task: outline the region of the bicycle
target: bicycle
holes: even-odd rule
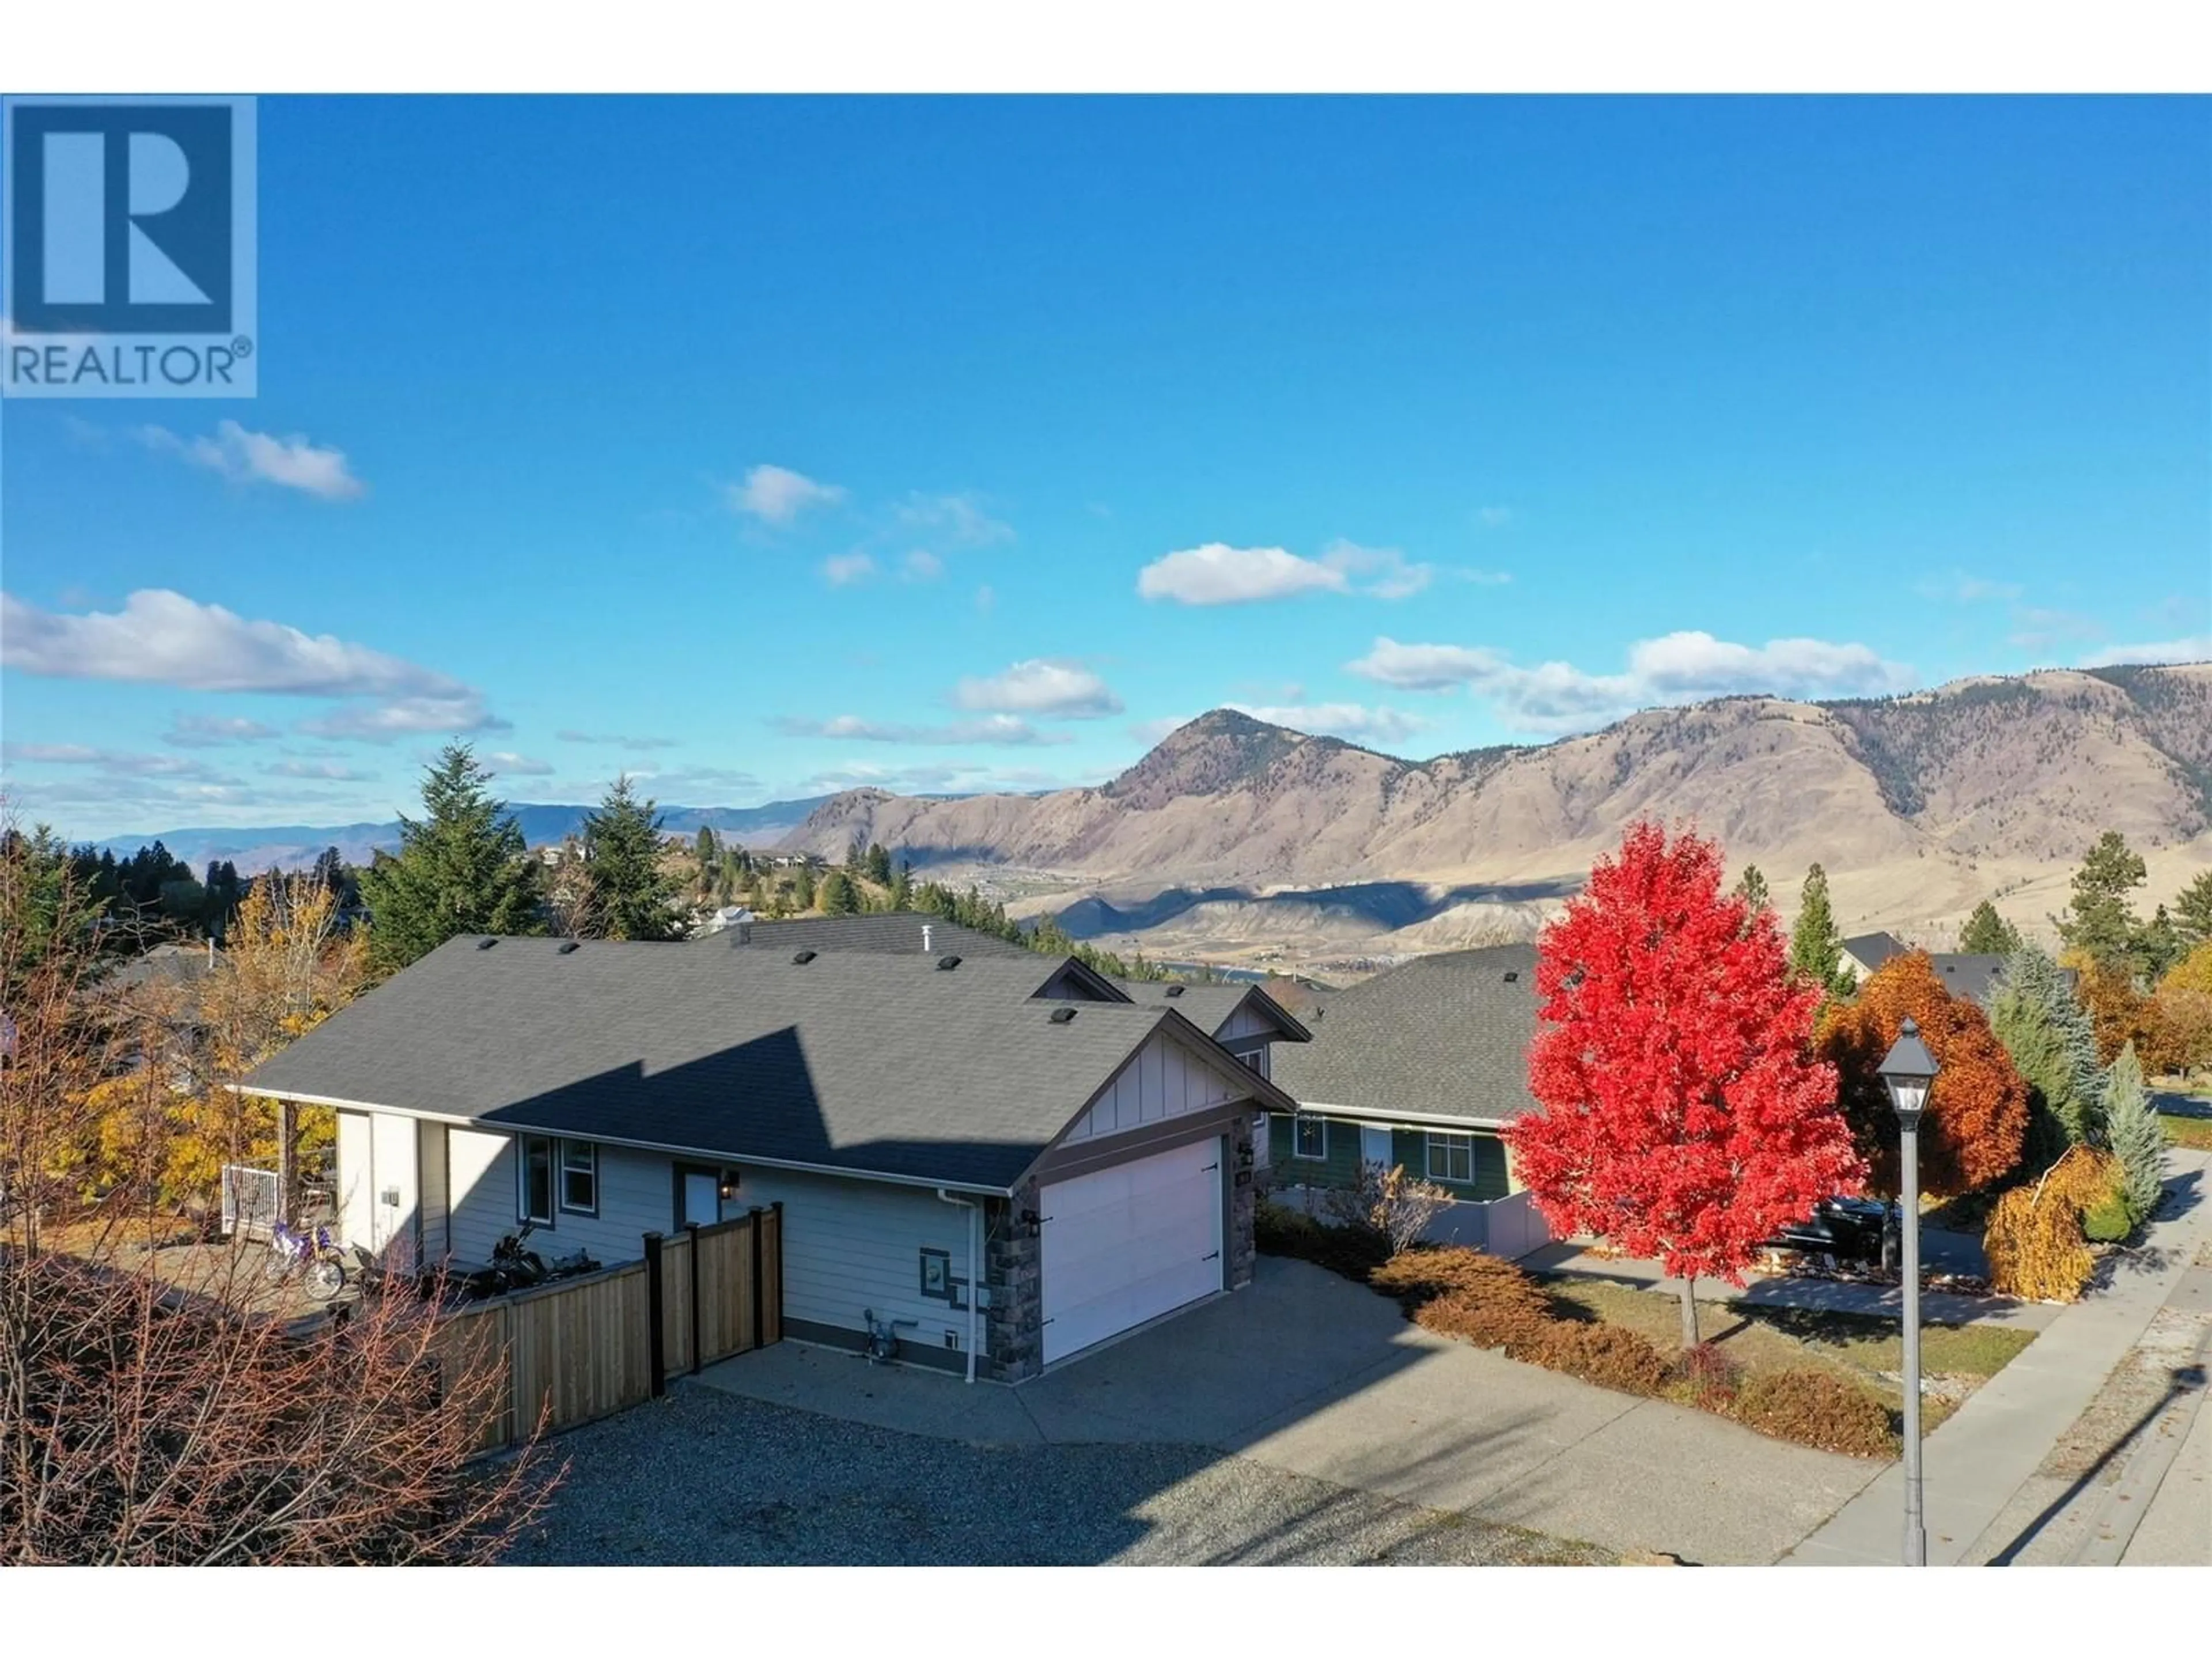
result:
[[[270,1279],[280,1281],[299,1271],[310,1297],[327,1303],[344,1287],[346,1278],[343,1260],[326,1227],[316,1226],[311,1232],[280,1221],[274,1225],[264,1267]]]

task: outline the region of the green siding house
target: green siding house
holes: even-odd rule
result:
[[[1328,1191],[1355,1183],[1363,1163],[1396,1165],[1446,1188],[1460,1200],[1431,1231],[1431,1237],[1521,1255],[1549,1237],[1513,1179],[1500,1127],[1534,1103],[1527,1089],[1527,1054],[1537,1028],[1534,945],[1511,945],[1419,957],[1346,990],[1325,994],[1306,1020],[1313,1041],[1274,1054],[1273,1080],[1300,1104],[1298,1114],[1271,1114],[1265,1139],[1268,1185],[1279,1200],[1314,1207]]]

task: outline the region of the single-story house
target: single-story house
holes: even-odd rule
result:
[[[783,1330],[800,1339],[858,1349],[874,1319],[898,1321],[904,1358],[1016,1381],[1154,1318],[1249,1282],[1253,1263],[1254,1120],[1296,1103],[1168,1001],[1142,1004],[1072,958],[763,947],[715,941],[672,945],[464,936],[447,942],[267,1060],[238,1086],[251,1093],[337,1109],[341,1227],[348,1241],[428,1261],[481,1262],[526,1220],[546,1255],[586,1249],[607,1265],[639,1258],[644,1235],[782,1206]]]
[[[1431,1227],[1430,1237],[1518,1255],[1547,1242],[1548,1237],[1515,1179],[1499,1128],[1534,1103],[1527,1085],[1527,1054],[1537,1027],[1534,945],[1515,944],[1420,957],[1343,991],[1324,994],[1310,1018],[1314,1041],[1276,1054],[1272,1079],[1298,1103],[1296,1112],[1273,1117],[1269,1133],[1271,1189],[1310,1210],[1319,1207],[1327,1191],[1355,1184],[1363,1164],[1399,1167],[1450,1190],[1457,1201]]]
[[[1887,932],[1879,931],[1844,939],[1841,941],[1839,963],[1859,983],[1893,957],[1908,952],[1911,947]]]

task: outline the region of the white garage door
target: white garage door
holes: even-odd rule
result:
[[[1045,1187],[1040,1194],[1044,1361],[1048,1364],[1218,1290],[1223,1285],[1220,1139],[1216,1138]]]

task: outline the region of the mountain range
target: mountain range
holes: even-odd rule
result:
[[[1055,913],[1072,933],[1152,950],[1297,960],[1443,949],[1528,932],[1639,816],[1692,823],[1721,841],[1733,867],[1758,863],[1786,915],[1808,865],[1823,864],[1847,927],[1888,927],[1939,935],[1989,896],[2031,927],[2063,905],[2071,867],[2103,829],[2118,829],[2152,865],[2147,902],[2160,900],[2212,859],[2212,664],[1980,677],[1888,699],[1811,702],[1748,696],[1638,713],[1598,732],[1540,746],[1481,749],[1415,763],[1219,709],[1187,723],[1110,783],[1037,795],[927,799],[856,789],[824,801],[784,844],[836,856],[857,833],[951,872],[980,878],[1018,914]]]

